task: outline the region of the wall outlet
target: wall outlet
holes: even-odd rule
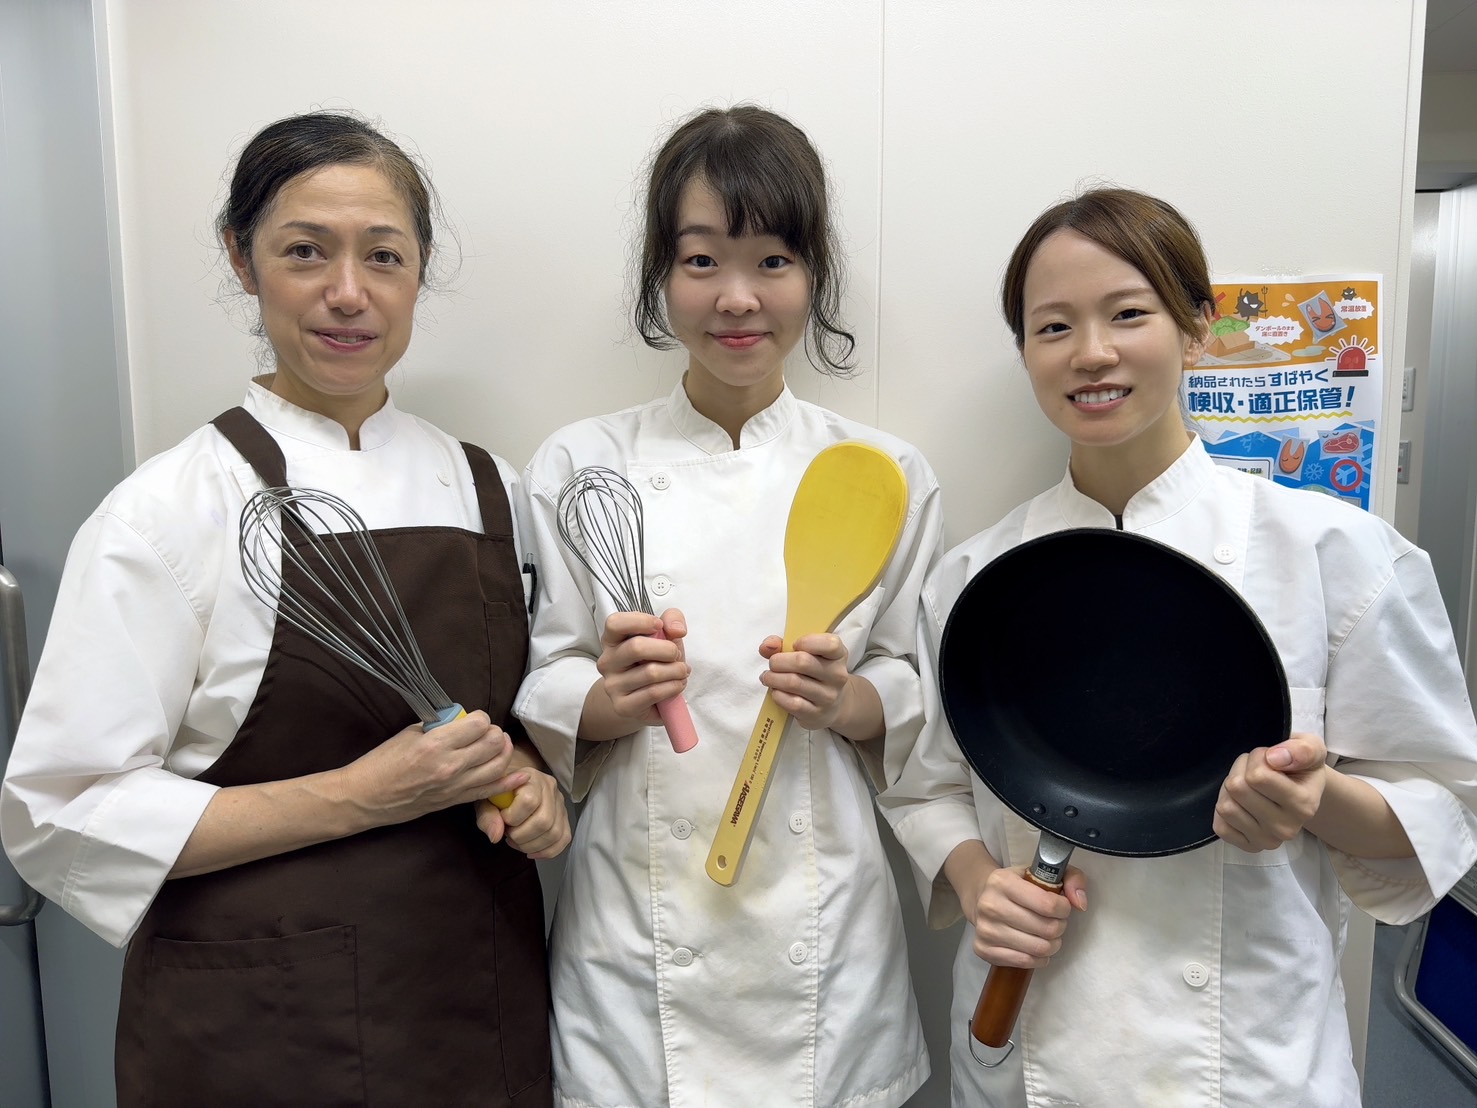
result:
[[[1415,366],[1406,366],[1403,371],[1402,384],[1402,400],[1401,405],[1402,411],[1414,411]]]
[[[1396,478],[1397,484],[1410,484],[1411,455],[1411,440],[1399,440],[1397,455],[1397,471]]]

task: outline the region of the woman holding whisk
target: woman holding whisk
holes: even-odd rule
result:
[[[867,777],[879,785],[894,737],[917,729],[922,699],[912,658],[917,594],[942,527],[937,483],[922,456],[905,442],[797,398],[785,384],[784,359],[804,339],[810,361],[825,373],[847,373],[855,344],[839,317],[841,271],[821,161],[804,132],[770,111],[745,106],[701,112],[679,126],[656,155],[649,176],[636,323],[649,345],[686,348],[687,373],[668,398],[556,431],[526,470],[530,534],[541,578],[529,669],[515,709],[559,779],[584,803],[551,932],[556,1098],[568,1105],[900,1105],[929,1075],[912,991],[897,898],[875,825]],[[906,526],[880,584],[837,625],[784,644],[786,519],[803,471],[820,450],[848,438],[869,441],[897,458],[910,486]],[[641,498],[646,587],[661,615],[621,609],[561,537],[560,493],[573,473],[601,465],[630,481]],[[725,888],[708,877],[704,864],[766,687],[791,718],[737,883]],[[656,708],[683,694],[698,738],[691,747]]]
[[[394,407],[384,380],[406,349],[432,249],[432,195],[420,168],[392,141],[351,114],[318,113],[279,120],[256,135],[241,153],[218,229],[244,291],[255,298],[275,369],[251,383],[244,402],[129,476],[84,525],[74,545],[0,801],[5,848],[27,880],[112,943],[128,943],[116,1060],[119,1105],[538,1104],[548,1103],[547,985],[541,893],[533,860],[559,853],[570,836],[562,797],[534,751],[502,729],[527,656],[526,592],[516,559],[510,468]],[[424,729],[399,693],[304,634],[249,590],[236,540],[243,504],[264,485],[328,490],[358,510],[418,638],[429,672],[470,715]],[[506,811],[483,798],[513,791]]]

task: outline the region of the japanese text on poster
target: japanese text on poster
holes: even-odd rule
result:
[[[1208,451],[1216,461],[1285,485],[1327,493],[1369,509],[1382,383],[1381,327],[1382,281],[1379,275],[1241,279],[1215,283],[1213,321],[1203,357],[1184,374],[1182,393],[1188,413],[1198,425]]]

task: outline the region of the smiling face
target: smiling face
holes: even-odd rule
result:
[[[1183,333],[1146,277],[1130,263],[1074,230],[1058,230],[1044,240],[1028,264],[1023,285],[1024,329],[1023,356],[1038,403],[1046,415],[1073,443],[1071,470],[1083,489],[1095,477],[1129,480],[1133,492],[1163,471],[1184,451],[1188,438],[1177,403],[1182,371],[1198,362],[1203,346]]]
[[[232,263],[246,291],[257,298],[264,332],[272,346],[277,366],[271,390],[303,408],[338,420],[354,439],[363,420],[382,406],[386,397],[384,378],[408,348],[420,282],[421,259],[408,206],[391,182],[372,165],[335,164],[302,175],[283,185],[255,230],[248,262],[229,230],[225,235]]]
[[[810,312],[810,281],[806,266],[782,239],[772,235],[748,233],[730,238],[723,204],[700,178],[685,185],[678,210],[677,254],[666,284],[667,314],[674,334],[690,354],[686,388],[695,408],[721,423],[727,422],[717,414],[738,407],[752,414],[771,403],[782,392],[784,359],[804,336]]]

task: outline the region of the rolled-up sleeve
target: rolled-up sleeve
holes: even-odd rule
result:
[[[102,511],[80,529],[68,556],[50,629],[0,793],[0,836],[17,871],[33,886],[115,946],[127,942],[175,862],[216,788],[172,773],[166,763],[195,679],[203,633],[199,611],[164,555],[121,518]]]
[[[941,872],[946,858],[962,842],[983,839],[974,799],[973,777],[957,745],[944,714],[937,678],[937,665],[944,624],[967,578],[967,563],[956,551],[940,562],[923,589],[921,603],[916,609],[922,717],[912,742],[888,749],[889,768],[896,766],[895,775],[878,798],[879,807],[912,862],[920,896],[931,927],[940,928],[955,922],[961,915],[956,896]]]
[[[1381,921],[1394,924],[1408,922],[1431,908],[1477,861],[1477,730],[1446,613],[1426,554],[1412,548],[1395,560],[1393,575],[1351,626],[1329,664],[1326,743],[1340,758],[1339,771],[1367,782],[1381,793],[1401,823],[1414,848],[1416,857],[1404,859],[1365,859],[1329,851],[1341,884],[1354,903]]]

